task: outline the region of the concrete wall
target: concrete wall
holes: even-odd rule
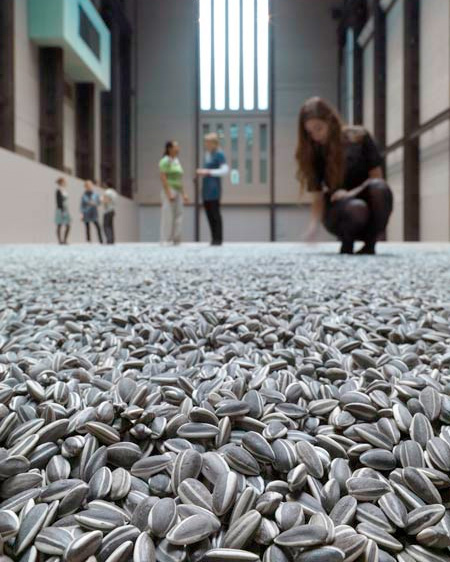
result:
[[[450,0],[420,0],[420,7],[420,103],[420,112],[421,122],[425,122],[448,108],[450,104]]]
[[[391,144],[403,137],[404,122],[403,117],[403,105],[404,83],[403,77],[404,61],[404,53],[403,49],[404,37],[404,18],[403,14],[404,10],[403,3],[406,0],[397,0],[388,13],[386,18],[387,52],[387,131],[387,145]]]
[[[388,182],[392,189],[394,197],[394,207],[387,230],[387,237],[389,241],[401,241],[404,239],[403,232],[404,220],[403,216],[404,198],[404,172],[403,168],[404,156],[403,148],[401,148],[389,153],[386,159],[386,177]]]
[[[420,0],[420,123],[424,124],[449,108],[450,104],[450,0]],[[450,236],[450,123],[448,119],[423,133],[420,139],[420,238],[423,241],[448,241]],[[409,0],[393,0],[386,18],[387,34],[387,146],[403,138],[403,105],[404,85],[403,81],[404,61],[404,2]],[[403,150],[400,146],[396,151],[389,153],[386,162],[387,178],[394,192],[395,205],[388,229],[388,240],[403,241],[404,215],[404,191]],[[364,50],[364,121],[367,128],[373,123],[373,82],[374,78],[373,57],[369,41]]]
[[[64,168],[66,172],[74,176],[76,172],[76,118],[74,100],[67,97],[65,97],[64,102]]]
[[[369,132],[374,133],[374,103],[375,99],[374,96],[375,92],[374,90],[375,86],[374,73],[374,40],[373,36],[365,45],[363,49],[363,122],[364,126]]]
[[[34,158],[39,159],[39,80],[38,49],[29,41],[27,19],[27,0],[15,0],[15,27],[14,31],[15,53],[15,109],[16,113],[15,120],[15,142],[18,150]]]
[[[404,40],[404,0],[396,0],[386,17],[386,40],[387,44],[386,77],[386,92],[387,96],[386,119],[386,142],[388,146],[403,137],[404,131],[403,105],[404,89],[403,73],[404,69],[404,50],[403,46]],[[404,193],[403,176],[403,149],[399,149],[393,153],[389,154],[386,160],[386,177],[394,193],[394,208],[388,228],[388,239],[396,241],[403,240],[403,197]]]
[[[159,176],[158,162],[161,158],[165,142],[172,139],[176,140],[180,143],[181,151],[180,158],[184,167],[187,178],[193,178],[195,169],[196,85],[195,59],[196,29],[195,2],[180,0],[138,0],[138,19],[137,23],[138,43],[138,189],[137,195],[139,202],[144,204],[159,203],[161,186]],[[187,179],[186,183],[192,198],[192,182]]]
[[[421,0],[420,7],[420,116],[422,124],[449,108],[450,104],[450,0]],[[450,240],[450,151],[449,147],[450,125],[448,120],[424,134],[420,140],[420,160],[421,164],[420,181],[421,202],[420,207],[420,234],[423,241],[439,241]]]
[[[39,118],[40,93],[39,88],[39,49],[29,40],[27,16],[27,6],[28,0],[15,0],[15,92],[16,102],[15,135],[16,151],[20,154],[35,160],[40,161]],[[64,168],[72,174],[76,175],[75,99],[64,98]],[[100,89],[96,86],[96,102],[95,159],[96,179],[100,179]]]
[[[0,148],[0,167],[2,171],[3,183],[0,210],[0,243],[44,243],[56,241],[54,221],[55,209],[55,181],[61,174],[55,170]],[[118,197],[117,204],[116,222],[117,242],[134,242],[139,240],[138,223],[138,207],[134,202],[122,197]],[[79,204],[83,189],[82,181],[68,176],[68,187],[70,199],[70,211],[72,218],[72,229],[69,242],[75,243],[84,241],[84,227],[80,220]]]
[[[275,38],[274,42],[275,86],[274,114],[275,126],[275,184],[276,202],[297,204],[299,200],[299,186],[295,178],[296,170],[294,155],[297,142],[297,124],[300,107],[308,97],[321,96],[337,106],[338,63],[336,22],[331,18],[331,8],[336,4],[331,0],[312,1],[308,0],[274,0],[273,5],[274,12],[273,19]]]

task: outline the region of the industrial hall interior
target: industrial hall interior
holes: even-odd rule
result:
[[[0,562],[450,562],[450,0],[0,0]]]

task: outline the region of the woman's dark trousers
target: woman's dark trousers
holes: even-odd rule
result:
[[[357,196],[331,203],[326,207],[324,218],[324,225],[329,232],[337,236],[342,243],[342,253],[352,253],[353,241],[362,240],[365,244],[365,253],[374,253],[375,245],[384,233],[393,207],[393,197],[391,189],[385,181],[380,179],[373,179],[366,182],[365,188]]]
[[[222,220],[219,200],[214,200],[212,201],[205,201],[204,206],[209,224],[211,232],[213,245],[221,245],[223,241],[223,235]]]
[[[101,230],[100,225],[97,221],[92,221],[96,228],[99,241],[101,245],[103,242],[102,234]],[[86,230],[86,238],[89,243],[91,241],[90,226],[90,222],[86,222],[85,224]]]
[[[107,244],[114,244],[115,240],[114,229],[114,221],[115,211],[109,211],[104,214],[104,219],[103,226]]]

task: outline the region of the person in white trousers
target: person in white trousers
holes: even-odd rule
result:
[[[162,202],[161,223],[161,244],[166,245],[172,244],[176,245],[180,244],[182,236],[182,220],[184,203],[188,203],[188,197],[184,190],[183,179],[184,172],[178,157],[180,149],[178,143],[174,141],[170,141],[166,143],[164,155],[159,164],[160,174],[163,189],[161,195]]]

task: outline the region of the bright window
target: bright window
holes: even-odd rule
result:
[[[256,110],[269,111],[269,0],[198,0],[200,17],[199,25],[200,41],[200,103],[202,111],[252,111]]]

